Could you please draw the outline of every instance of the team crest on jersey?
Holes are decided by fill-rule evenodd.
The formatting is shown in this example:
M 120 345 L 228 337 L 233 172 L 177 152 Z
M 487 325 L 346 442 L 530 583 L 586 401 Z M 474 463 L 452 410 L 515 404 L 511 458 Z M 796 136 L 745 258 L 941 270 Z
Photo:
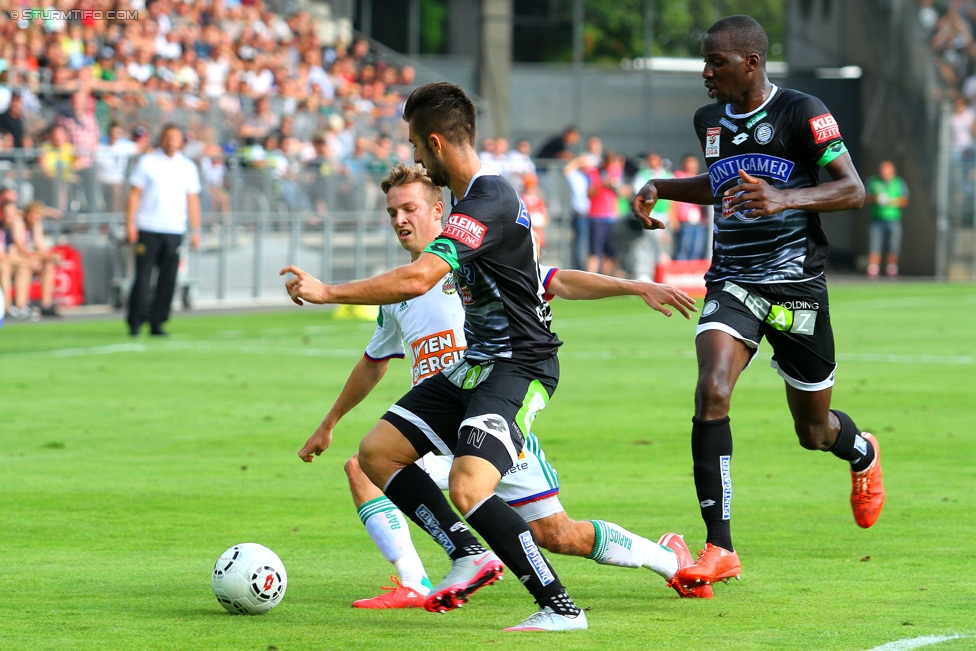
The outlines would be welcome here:
M 444 294 L 451 295 L 457 293 L 457 282 L 454 277 L 453 273 L 446 275 L 444 281 L 442 285 L 442 290 Z
M 707 129 L 706 136 L 706 141 L 704 154 L 706 158 L 716 157 L 720 157 L 720 145 L 721 127 L 713 127 Z
M 757 143 L 761 145 L 765 145 L 771 141 L 775 132 L 773 127 L 768 123 L 762 123 L 754 130 L 754 138 Z
M 443 235 L 450 238 L 458 241 L 473 249 L 479 248 L 487 231 L 487 227 L 477 220 L 469 216 L 459 213 L 454 213 L 449 216 Z
M 816 144 L 820 144 L 829 140 L 840 137 L 839 127 L 831 114 L 827 113 L 810 119 L 809 123 Z
M 720 119 L 720 123 L 734 133 L 738 132 L 739 127 L 724 117 Z

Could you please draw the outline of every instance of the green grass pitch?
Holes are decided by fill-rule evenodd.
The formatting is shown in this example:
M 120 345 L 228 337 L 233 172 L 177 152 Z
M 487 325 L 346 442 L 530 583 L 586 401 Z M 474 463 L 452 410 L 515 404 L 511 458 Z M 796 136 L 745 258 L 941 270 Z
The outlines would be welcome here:
M 502 634 L 535 609 L 527 594 L 512 577 L 478 594 L 465 609 L 447 614 L 357 611 L 349 603 L 377 592 L 392 570 L 370 543 L 350 501 L 341 467 L 361 437 L 408 385 L 407 363 L 398 360 L 370 399 L 342 421 L 333 448 L 308 466 L 296 454 L 329 407 L 373 331 L 371 323 L 336 320 L 328 309 L 312 306 L 260 314 L 175 316 L 169 340 L 129 339 L 119 319 L 10 326 L 0 330 L 0 544 L 4 588 L 0 592 L 0 648 L 9 649 L 534 649 L 679 649 L 860 650 L 914 638 L 959 636 L 931 647 L 937 651 L 976 649 L 976 516 L 976 285 L 882 283 L 833 285 L 831 309 L 840 364 L 833 402 L 881 440 L 888 502 L 876 527 L 860 531 L 849 512 L 849 471 L 832 455 L 800 449 L 791 430 L 782 382 L 768 364 L 768 346 L 741 378 L 733 400 L 733 533 L 743 564 L 742 581 L 716 587 L 713 601 L 681 600 L 652 572 L 599 566 L 585 559 L 549 556 L 574 599 L 589 610 L 590 631 L 565 634 Z M 554 302 L 554 328 L 564 340 L 560 388 L 535 427 L 562 480 L 561 498 L 573 519 L 608 519 L 653 539 L 670 530 L 684 533 L 694 553 L 705 537 L 694 494 L 689 441 L 694 379 L 693 322 L 662 318 L 634 298 L 591 303 Z M 213 599 L 208 575 L 218 554 L 236 542 L 261 542 L 277 552 L 287 567 L 290 585 L 281 605 L 264 617 L 232 617 Z M 448 568 L 444 554 L 415 528 L 412 535 L 435 583 Z

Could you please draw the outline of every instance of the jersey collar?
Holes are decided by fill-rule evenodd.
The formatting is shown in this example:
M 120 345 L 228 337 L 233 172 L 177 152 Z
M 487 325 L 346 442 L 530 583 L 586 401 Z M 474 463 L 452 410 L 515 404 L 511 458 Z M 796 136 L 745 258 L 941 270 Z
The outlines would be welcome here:
M 465 191 L 465 198 L 470 191 L 474 183 L 479 177 L 486 176 L 499 176 L 499 173 L 491 167 L 487 166 L 483 162 L 479 169 L 471 179 Z M 458 198 L 452 194 L 452 206 L 458 202 Z
M 768 98 L 758 107 L 749 113 L 741 114 L 736 114 L 732 112 L 731 104 L 726 104 L 726 115 L 731 118 L 738 119 L 747 118 L 763 110 L 773 99 L 776 95 L 779 89 L 779 87 L 772 83 L 772 90 Z

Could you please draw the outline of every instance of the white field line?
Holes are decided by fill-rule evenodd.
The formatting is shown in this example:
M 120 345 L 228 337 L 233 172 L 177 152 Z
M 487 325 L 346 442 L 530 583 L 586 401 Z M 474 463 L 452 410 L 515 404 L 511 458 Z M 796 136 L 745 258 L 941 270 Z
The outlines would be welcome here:
M 77 347 L 45 351 L 17 352 L 0 355 L 7 358 L 56 358 L 129 353 L 144 353 L 159 350 L 196 350 L 202 352 L 234 353 L 256 355 L 282 355 L 304 357 L 359 357 L 364 349 L 333 349 L 317 347 L 281 347 L 265 338 L 248 340 L 235 338 L 227 333 L 219 333 L 217 340 L 173 340 L 151 344 L 134 342 L 88 347 Z M 969 355 L 902 355 L 874 353 L 852 354 L 838 353 L 837 361 L 894 364 L 969 365 L 976 363 L 976 358 Z M 651 350 L 619 352 L 608 350 L 567 350 L 560 355 L 565 359 L 588 360 L 607 360 L 622 357 L 633 359 L 691 358 L 695 354 L 690 350 Z
M 873 648 L 866 651 L 906 651 L 917 648 L 939 644 L 951 640 L 972 637 L 968 635 L 952 635 L 950 636 L 926 636 L 893 641 Z
M 192 350 L 204 353 L 233 353 L 253 355 L 279 355 L 303 357 L 331 357 L 344 358 L 362 356 L 364 349 L 333 349 L 306 347 L 282 347 L 271 345 L 255 345 L 240 341 L 196 340 L 198 341 L 169 341 L 159 345 L 132 343 L 26 352 L 17 352 L 0 355 L 0 358 L 56 358 L 104 355 L 122 353 L 142 353 L 171 350 Z

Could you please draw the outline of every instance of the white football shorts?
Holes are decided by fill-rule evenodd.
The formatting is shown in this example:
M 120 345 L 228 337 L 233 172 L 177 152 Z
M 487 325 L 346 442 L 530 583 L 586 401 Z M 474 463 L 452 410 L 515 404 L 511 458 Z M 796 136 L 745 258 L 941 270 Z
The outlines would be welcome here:
M 501 479 L 495 490 L 496 494 L 508 504 L 513 507 L 526 522 L 531 522 L 565 511 L 558 498 L 559 487 L 557 471 L 545 460 L 545 455 L 535 435 L 530 433 L 516 463 Z M 437 484 L 441 490 L 449 490 L 449 474 L 454 457 L 450 455 L 439 456 L 429 453 L 416 462 Z

